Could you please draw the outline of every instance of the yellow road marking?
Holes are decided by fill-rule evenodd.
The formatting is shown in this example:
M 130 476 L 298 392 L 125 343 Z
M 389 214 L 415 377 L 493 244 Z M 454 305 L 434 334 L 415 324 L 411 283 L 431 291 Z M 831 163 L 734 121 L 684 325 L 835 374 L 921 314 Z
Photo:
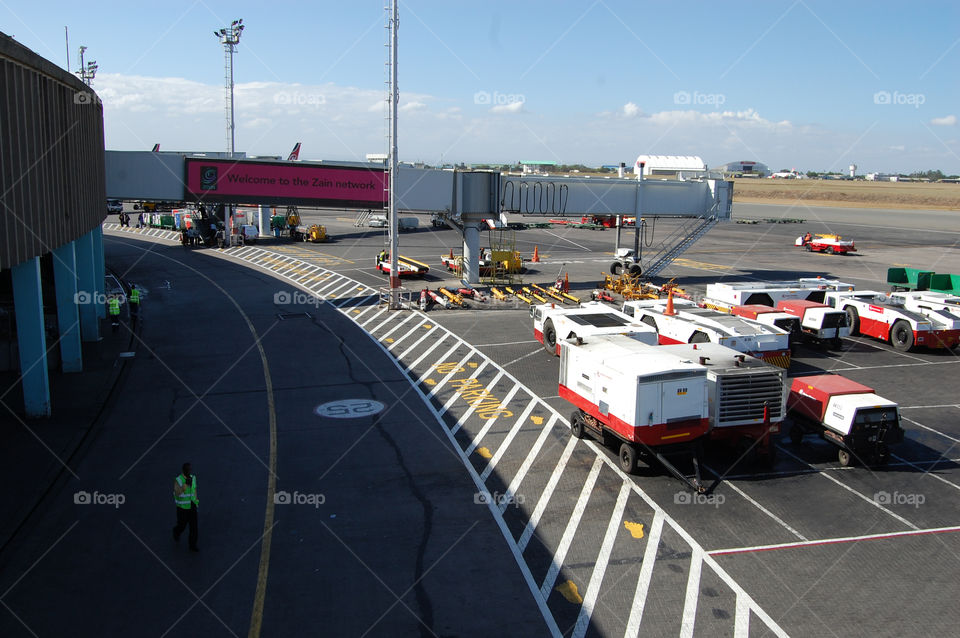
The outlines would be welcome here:
M 576 604 L 582 604 L 583 600 L 582 596 L 579 594 L 577 585 L 571 580 L 568 580 L 555 588 L 567 601 Z
M 429 378 L 425 380 L 424 383 L 431 386 L 436 384 L 436 381 L 431 378 Z
M 633 538 L 639 539 L 644 537 L 644 525 L 641 523 L 636 523 L 628 521 L 624 521 L 624 527 L 629 531 Z
M 488 459 L 492 458 L 492 454 L 488 448 L 484 447 L 481 447 L 476 450 L 479 455 L 484 458 Z
M 536 425 L 540 425 L 543 423 L 544 419 L 543 417 L 537 416 L 531 416 L 530 418 L 532 422 Z

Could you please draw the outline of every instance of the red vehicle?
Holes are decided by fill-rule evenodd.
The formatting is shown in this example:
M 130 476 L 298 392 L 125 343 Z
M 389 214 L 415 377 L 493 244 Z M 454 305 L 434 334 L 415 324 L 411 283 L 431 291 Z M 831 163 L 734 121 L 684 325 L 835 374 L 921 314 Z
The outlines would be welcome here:
M 825 252 L 831 254 L 845 254 L 856 251 L 855 243 L 851 240 L 843 240 L 840 235 L 832 234 L 818 234 L 812 235 L 808 232 L 803 236 L 797 238 L 795 245 L 799 247 L 805 247 L 807 251 L 818 252 Z

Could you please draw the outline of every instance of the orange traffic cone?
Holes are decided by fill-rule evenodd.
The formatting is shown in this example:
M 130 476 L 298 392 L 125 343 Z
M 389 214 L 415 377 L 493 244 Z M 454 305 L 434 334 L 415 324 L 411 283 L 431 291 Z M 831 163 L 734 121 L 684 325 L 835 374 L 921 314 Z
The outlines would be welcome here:
M 676 314 L 674 307 L 673 298 L 673 289 L 671 288 L 668 292 L 668 296 L 667 305 L 663 315 L 672 316 Z
M 540 261 L 538 250 L 538 246 L 535 246 L 535 248 L 532 259 L 532 263 L 539 263 Z
M 449 258 L 452 259 L 454 258 L 454 255 L 453 248 L 451 248 L 449 254 Z
M 565 273 L 564 278 L 563 292 L 568 293 L 569 293 L 569 278 L 568 273 Z

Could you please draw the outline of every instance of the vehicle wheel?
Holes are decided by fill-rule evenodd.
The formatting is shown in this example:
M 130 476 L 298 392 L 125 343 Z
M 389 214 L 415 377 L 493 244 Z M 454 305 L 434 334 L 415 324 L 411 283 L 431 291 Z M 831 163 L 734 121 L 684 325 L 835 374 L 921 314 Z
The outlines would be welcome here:
M 613 262 L 610 267 L 610 273 L 614 275 L 620 275 L 623 270 L 623 265 L 619 262 Z
M 619 464 L 621 469 L 628 474 L 634 474 L 637 466 L 637 451 L 630 443 L 622 443 L 619 452 Z
M 812 246 L 810 244 L 806 244 L 805 247 L 808 252 L 812 252 L 813 250 Z
M 911 349 L 914 341 L 913 332 L 908 322 L 902 319 L 895 322 L 890 333 L 890 340 L 894 348 L 899 351 L 907 351 Z
M 632 276 L 639 277 L 642 272 L 642 267 L 638 264 L 631 264 L 627 272 Z
M 842 448 L 838 450 L 838 460 L 841 466 L 846 467 L 850 466 L 852 461 L 852 456 L 849 451 Z
M 795 445 L 801 445 L 805 432 L 800 426 L 796 425 L 792 425 L 789 431 L 790 441 Z
M 687 343 L 709 343 L 710 339 L 708 335 L 701 331 L 695 331 Z
M 826 251 L 827 253 L 832 255 L 835 254 L 835 250 L 833 246 L 829 246 Z
M 543 334 L 543 338 L 544 348 L 552 355 L 556 355 L 556 347 L 557 343 L 556 338 L 556 331 L 553 323 L 551 319 L 549 319 L 544 323 Z
M 570 417 L 570 428 L 573 436 L 578 439 L 584 439 L 584 424 L 579 411 L 574 411 Z
M 859 334 L 859 327 L 860 329 L 858 312 L 853 306 L 849 306 L 845 309 L 847 316 L 847 322 L 850 329 L 850 335 L 854 336 Z

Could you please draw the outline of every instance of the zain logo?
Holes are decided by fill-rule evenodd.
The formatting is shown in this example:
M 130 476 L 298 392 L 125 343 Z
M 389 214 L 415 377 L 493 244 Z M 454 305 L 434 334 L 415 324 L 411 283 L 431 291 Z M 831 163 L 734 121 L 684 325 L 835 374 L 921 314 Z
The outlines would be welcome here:
M 218 168 L 211 166 L 202 166 L 200 173 L 200 189 L 206 191 L 212 191 L 217 190 L 218 176 Z

